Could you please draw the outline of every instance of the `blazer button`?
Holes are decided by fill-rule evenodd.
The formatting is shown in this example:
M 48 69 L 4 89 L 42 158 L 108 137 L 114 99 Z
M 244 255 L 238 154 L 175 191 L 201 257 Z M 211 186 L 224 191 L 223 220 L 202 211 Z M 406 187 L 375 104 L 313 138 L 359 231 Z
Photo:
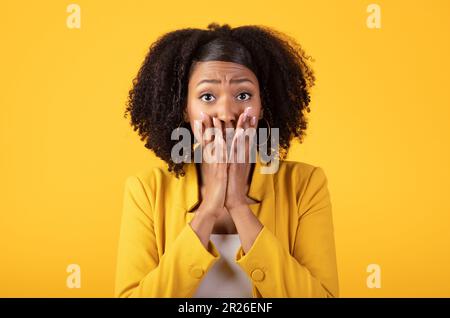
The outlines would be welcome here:
M 202 268 L 198 267 L 194 267 L 190 270 L 190 274 L 195 278 L 201 278 L 203 276 L 204 272 Z
M 261 282 L 260 281 L 264 280 L 265 276 L 264 272 L 263 271 L 259 269 L 254 269 L 251 274 L 251 278 L 255 281 Z

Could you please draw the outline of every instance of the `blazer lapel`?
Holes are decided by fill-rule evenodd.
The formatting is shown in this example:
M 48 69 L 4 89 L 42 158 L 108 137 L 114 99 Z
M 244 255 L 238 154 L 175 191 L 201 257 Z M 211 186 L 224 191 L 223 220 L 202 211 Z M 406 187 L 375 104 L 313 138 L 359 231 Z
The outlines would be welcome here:
M 275 202 L 274 179 L 274 174 L 262 174 L 262 168 L 267 165 L 260 160 L 260 156 L 258 154 L 256 161 L 248 193 L 247 196 L 260 202 L 251 204 L 250 203 L 249 207 L 262 224 L 274 233 L 276 228 Z

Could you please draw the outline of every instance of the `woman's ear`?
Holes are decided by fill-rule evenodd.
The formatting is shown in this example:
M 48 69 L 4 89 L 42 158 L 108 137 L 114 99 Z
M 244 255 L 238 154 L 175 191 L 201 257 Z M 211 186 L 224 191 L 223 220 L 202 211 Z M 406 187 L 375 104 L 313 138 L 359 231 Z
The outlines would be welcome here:
M 260 120 L 263 119 L 264 115 L 263 117 L 263 111 L 262 107 L 260 113 L 259 118 Z

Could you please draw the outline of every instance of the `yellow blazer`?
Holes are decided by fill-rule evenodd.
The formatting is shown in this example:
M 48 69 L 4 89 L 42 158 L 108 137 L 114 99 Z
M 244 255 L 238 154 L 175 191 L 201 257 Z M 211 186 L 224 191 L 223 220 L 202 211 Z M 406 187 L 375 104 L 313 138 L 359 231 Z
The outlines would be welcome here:
M 240 248 L 236 254 L 236 262 L 253 282 L 253 297 L 337 297 L 339 291 L 331 203 L 325 174 L 321 168 L 298 162 L 280 161 L 278 173 L 272 174 L 261 174 L 260 169 L 263 165 L 258 156 L 248 193 L 248 197 L 260 201 L 249 206 L 264 226 L 247 254 Z M 202 278 L 221 255 L 210 240 L 210 250 L 206 249 L 188 223 L 193 217 L 196 206 L 199 202 L 199 188 L 195 163 L 185 163 L 186 175 L 178 179 L 165 169 L 155 168 L 128 178 L 126 182 L 117 261 L 115 288 L 115 297 L 192 297 Z

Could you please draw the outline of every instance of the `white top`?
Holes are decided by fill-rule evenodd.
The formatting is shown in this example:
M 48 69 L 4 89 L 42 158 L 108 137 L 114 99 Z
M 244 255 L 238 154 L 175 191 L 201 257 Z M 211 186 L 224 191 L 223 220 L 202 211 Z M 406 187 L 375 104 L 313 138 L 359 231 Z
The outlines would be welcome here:
M 213 242 L 221 256 L 209 270 L 206 274 L 193 297 L 196 298 L 252 298 L 252 284 L 246 273 L 235 262 L 235 257 L 237 252 L 241 245 L 238 234 L 211 234 L 210 240 Z

